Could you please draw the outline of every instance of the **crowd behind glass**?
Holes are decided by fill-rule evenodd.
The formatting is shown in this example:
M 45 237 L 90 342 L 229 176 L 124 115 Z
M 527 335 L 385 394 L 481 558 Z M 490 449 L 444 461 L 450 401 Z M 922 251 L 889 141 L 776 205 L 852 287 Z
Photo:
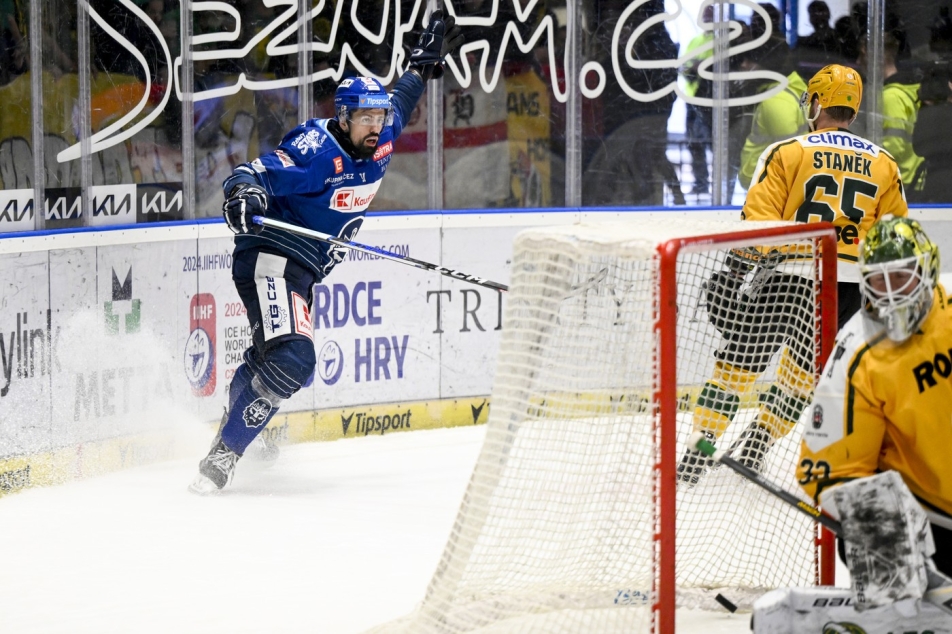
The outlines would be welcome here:
M 618 80 L 645 95 L 677 82 L 686 96 L 718 98 L 716 83 L 699 75 L 697 66 L 712 53 L 713 31 L 697 29 L 696 23 L 715 22 L 715 7 L 683 2 L 694 29 L 672 29 L 656 23 L 637 37 L 630 52 L 637 60 L 683 60 L 664 68 L 634 69 L 624 63 L 626 53 L 613 50 L 647 19 L 667 10 L 664 0 L 650 0 L 631 11 L 629 0 L 584 0 L 579 7 L 581 68 L 587 68 L 577 126 L 568 126 L 564 62 L 569 10 L 564 0 L 534 3 L 525 14 L 513 0 L 461 0 L 452 4 L 459 18 L 483 18 L 464 28 L 467 42 L 486 41 L 489 51 L 470 50 L 456 68 L 471 67 L 473 79 L 466 87 L 452 68 L 443 79 L 443 171 L 441 205 L 448 209 L 495 207 L 560 207 L 566 205 L 566 179 L 577 178 L 582 206 L 707 205 L 742 201 L 759 154 L 770 143 L 807 130 L 797 102 L 806 81 L 823 65 L 836 62 L 858 69 L 868 91 L 879 90 L 874 118 L 862 109 L 851 129 L 880 143 L 897 159 L 910 203 L 952 203 L 952 24 L 948 0 L 914 0 L 879 3 L 814 0 L 805 5 L 806 23 L 795 29 L 798 4 L 787 2 L 788 16 L 770 2 L 753 12 L 740 5 L 726 5 L 739 29 L 730 46 L 769 36 L 757 49 L 728 57 L 729 71 L 767 69 L 788 78 L 787 89 L 757 104 L 707 107 L 687 104 L 671 91 L 649 101 L 632 100 Z M 327 71 L 338 67 L 346 47 L 344 75 L 369 72 L 391 83 L 396 80 L 395 22 L 426 6 L 425 0 L 336 0 L 308 19 L 306 29 L 294 25 L 298 12 L 283 5 L 269 8 L 260 0 L 229 0 L 230 10 L 192 10 L 190 60 L 180 48 L 183 19 L 177 0 L 91 0 L 85 16 L 73 0 L 0 0 L 0 208 L 21 191 L 63 192 L 126 184 L 186 188 L 190 204 L 182 218 L 216 216 L 220 209 L 220 183 L 235 165 L 274 148 L 299 119 L 332 116 L 335 82 Z M 391 173 L 371 208 L 377 210 L 424 208 L 429 204 L 427 136 L 434 122 L 424 99 L 397 145 Z M 882 10 L 881 86 L 872 86 L 867 18 L 870 5 Z M 758 95 L 777 84 L 774 80 L 729 81 L 719 98 Z M 728 200 L 716 200 L 713 165 L 724 148 Z M 195 100 L 183 109 L 181 84 L 192 75 Z M 713 129 L 726 111 L 726 138 L 718 148 Z M 296 52 L 301 36 L 322 44 L 306 55 Z M 310 76 L 324 73 L 317 81 L 300 80 L 302 63 Z M 580 141 L 569 144 L 572 129 L 580 130 Z M 578 148 L 578 161 L 566 160 L 572 147 Z M 485 72 L 480 70 L 481 55 L 488 54 Z M 89 224 L 86 213 L 71 224 Z M 533 43 L 522 51 L 515 40 Z M 485 79 L 499 78 L 487 91 Z

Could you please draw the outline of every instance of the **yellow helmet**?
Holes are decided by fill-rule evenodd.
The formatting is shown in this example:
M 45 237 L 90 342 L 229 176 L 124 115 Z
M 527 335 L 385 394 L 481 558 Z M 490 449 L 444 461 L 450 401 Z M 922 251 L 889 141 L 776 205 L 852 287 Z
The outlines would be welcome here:
M 821 108 L 828 108 L 834 106 L 842 106 L 851 108 L 854 112 L 858 112 L 862 97 L 862 81 L 858 72 L 850 68 L 835 63 L 824 67 L 815 74 L 810 80 L 807 87 L 807 102 L 812 101 L 813 96 L 817 95 Z

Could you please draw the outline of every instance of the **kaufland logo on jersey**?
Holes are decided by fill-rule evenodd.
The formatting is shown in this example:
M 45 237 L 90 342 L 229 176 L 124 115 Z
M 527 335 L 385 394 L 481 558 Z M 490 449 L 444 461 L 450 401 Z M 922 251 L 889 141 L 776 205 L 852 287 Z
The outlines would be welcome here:
M 360 211 L 365 210 L 370 204 L 374 198 L 380 182 L 348 188 L 337 189 L 331 197 L 330 206 L 332 210 L 345 212 Z

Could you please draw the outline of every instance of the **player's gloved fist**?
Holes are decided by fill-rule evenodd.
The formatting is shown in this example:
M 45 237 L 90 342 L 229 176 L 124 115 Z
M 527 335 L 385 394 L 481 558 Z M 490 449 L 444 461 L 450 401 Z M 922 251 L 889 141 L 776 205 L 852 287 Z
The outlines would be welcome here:
M 236 234 L 260 234 L 264 227 L 253 222 L 252 217 L 257 216 L 264 216 L 267 209 L 267 194 L 262 188 L 248 184 L 242 184 L 233 189 L 223 206 L 223 214 L 229 228 Z
M 443 63 L 445 57 L 455 51 L 464 40 L 461 30 L 455 23 L 455 18 L 449 15 L 444 15 L 442 9 L 432 12 L 429 22 L 416 47 L 412 49 L 409 59 L 409 68 L 419 72 L 424 81 L 441 78 L 444 72 Z

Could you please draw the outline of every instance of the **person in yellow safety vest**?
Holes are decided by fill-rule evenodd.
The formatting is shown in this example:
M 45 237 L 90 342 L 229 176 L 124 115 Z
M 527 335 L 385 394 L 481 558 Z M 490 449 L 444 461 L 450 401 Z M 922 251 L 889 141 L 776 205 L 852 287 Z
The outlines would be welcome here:
M 896 36 L 887 31 L 884 35 L 883 75 L 884 79 L 883 98 L 881 108 L 883 119 L 883 138 L 882 145 L 895 159 L 899 167 L 903 183 L 909 189 L 916 189 L 915 178 L 923 159 L 915 153 L 913 145 L 913 133 L 921 104 L 918 98 L 919 81 L 912 72 L 898 70 L 896 64 L 900 43 Z M 862 43 L 858 63 L 862 67 L 867 64 L 866 43 Z
M 743 189 L 748 189 L 759 159 L 764 150 L 771 144 L 806 132 L 808 128 L 800 103 L 800 96 L 806 89 L 806 83 L 796 70 L 787 75 L 788 85 L 785 90 L 758 104 L 754 114 L 750 133 L 741 152 L 741 163 L 738 179 Z
M 695 182 L 693 193 L 707 193 L 709 188 L 708 170 L 706 150 L 711 140 L 710 110 L 687 103 L 686 114 L 686 134 Z M 697 94 L 700 82 L 697 71 L 701 62 L 713 55 L 713 47 L 699 53 L 687 62 L 681 69 L 685 82 L 685 91 L 690 98 Z M 705 44 L 713 41 L 713 31 L 704 31 L 690 41 L 686 49 L 687 54 Z M 712 4 L 705 8 L 700 23 L 712 23 L 714 19 L 714 9 Z

